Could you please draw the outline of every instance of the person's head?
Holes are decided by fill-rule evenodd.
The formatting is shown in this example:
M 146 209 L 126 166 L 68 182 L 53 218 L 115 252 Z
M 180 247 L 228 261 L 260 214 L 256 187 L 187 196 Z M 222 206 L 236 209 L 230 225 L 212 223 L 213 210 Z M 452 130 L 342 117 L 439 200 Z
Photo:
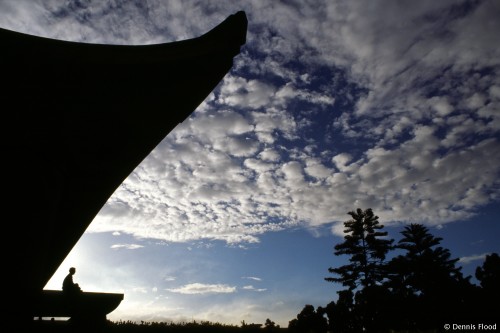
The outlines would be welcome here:
M 76 269 L 73 267 L 72 267 L 69 269 L 69 273 L 73 275 L 74 273 L 75 275 Z

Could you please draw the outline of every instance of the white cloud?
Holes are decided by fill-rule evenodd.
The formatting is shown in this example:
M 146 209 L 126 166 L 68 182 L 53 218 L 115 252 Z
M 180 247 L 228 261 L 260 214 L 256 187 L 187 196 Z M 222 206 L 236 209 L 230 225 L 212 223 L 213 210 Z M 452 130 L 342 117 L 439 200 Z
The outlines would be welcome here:
M 38 34 L 66 39 L 118 43 L 151 43 L 196 36 L 212 27 L 233 11 L 245 9 L 250 19 L 248 42 L 235 61 L 234 69 L 191 117 L 178 126 L 129 177 L 117 190 L 91 225 L 89 231 L 110 231 L 145 238 L 182 242 L 204 238 L 222 240 L 230 243 L 257 242 L 261 234 L 294 226 L 316 226 L 345 220 L 350 209 L 371 207 L 384 222 L 420 222 L 437 225 L 474 216 L 478 207 L 498 200 L 499 149 L 498 134 L 500 130 L 500 80 L 493 70 L 498 64 L 500 49 L 496 46 L 499 6 L 496 2 L 477 2 L 468 13 L 456 1 L 422 1 L 405 3 L 405 10 L 396 2 L 371 1 L 369 5 L 358 1 L 304 3 L 299 6 L 253 2 L 238 4 L 223 1 L 208 5 L 192 1 L 183 1 L 182 6 L 177 3 L 149 2 L 142 7 L 123 3 L 110 11 L 105 3 L 70 11 L 71 3 L 40 2 L 32 6 L 22 2 L 1 2 L 0 25 Z M 330 71 L 343 74 L 346 82 L 333 85 L 338 76 L 321 77 Z M 325 145 L 326 137 L 334 137 Z M 336 223 L 332 228 L 339 233 Z
M 123 248 L 126 249 L 133 250 L 145 247 L 143 245 L 135 244 L 115 244 L 110 247 L 113 249 L 119 249 Z
M 352 160 L 352 156 L 350 154 L 346 153 L 342 153 L 337 155 L 332 158 L 332 162 L 334 163 L 338 170 L 343 171 L 347 169 L 346 167 L 348 163 Z
M 147 294 L 148 292 L 148 288 L 142 287 L 135 287 L 130 289 L 132 290 L 130 291 L 137 293 Z
M 219 97 L 219 103 L 231 106 L 237 106 L 247 108 L 258 109 L 258 108 L 270 105 L 272 99 L 275 93 L 276 89 L 273 85 L 257 80 L 246 80 L 240 77 L 235 77 L 230 75 L 225 77 Z
M 278 103 L 285 105 L 292 99 L 304 100 L 319 105 L 333 105 L 336 99 L 334 98 L 323 91 L 319 93 L 296 88 L 292 83 L 287 83 L 283 86 L 276 92 L 274 97 L 276 98 Z
M 439 116 L 445 116 L 453 112 L 453 107 L 449 102 L 447 98 L 443 97 L 434 97 L 429 100 L 429 102 L 435 110 L 436 110 Z
M 280 153 L 275 150 L 271 148 L 266 148 L 261 152 L 260 152 L 259 156 L 262 160 L 266 161 L 277 162 L 280 160 Z
M 315 178 L 320 179 L 324 179 L 330 176 L 333 172 L 333 170 L 327 167 L 323 164 L 320 161 L 311 159 L 306 161 L 306 165 L 305 169 L 304 169 L 307 174 Z
M 256 288 L 252 285 L 245 285 L 247 286 L 243 286 L 242 289 L 252 291 L 259 292 L 263 292 L 267 290 L 266 288 Z
M 242 279 L 248 279 L 256 281 L 262 281 L 262 279 L 258 277 L 248 276 L 250 277 L 242 277 Z
M 175 154 L 180 161 L 164 155 L 165 163 L 154 158 L 136 171 L 141 182 L 126 181 L 107 205 L 114 205 L 115 200 L 128 202 L 125 212 L 109 215 L 105 208 L 91 226 L 92 231 L 120 230 L 139 237 L 163 239 L 169 241 L 185 241 L 203 238 L 220 239 L 230 242 L 256 242 L 260 234 L 300 223 L 315 225 L 345 220 L 347 212 L 357 207 L 372 207 L 385 222 L 402 221 L 438 224 L 470 217 L 478 206 L 493 200 L 494 195 L 483 190 L 491 186 L 497 166 L 492 156 L 497 156 L 498 142 L 492 138 L 444 155 L 437 154 L 440 146 L 433 127 L 415 127 L 413 137 L 394 149 L 371 148 L 356 161 L 349 155 L 336 155 L 333 159 L 336 166 L 320 164 L 316 158 L 305 155 L 299 161 L 285 160 L 277 165 L 257 159 L 259 154 L 241 164 L 217 152 L 206 151 L 202 145 L 193 145 L 189 154 L 182 152 Z M 305 178 L 306 174 L 324 179 L 324 183 L 309 183 Z M 164 165 L 165 172 L 155 172 L 150 163 Z M 196 160 L 196 164 L 183 164 L 182 160 Z M 276 224 L 268 222 L 277 218 Z
M 479 261 L 484 261 L 487 255 L 491 254 L 489 253 L 482 253 L 484 254 L 477 255 L 473 255 L 462 257 L 460 258 L 458 262 L 465 265 L 472 263 L 470 262 Z
M 499 100 L 500 100 L 500 86 L 498 86 L 494 85 L 489 88 L 489 93 L 491 97 L 496 99 Z
M 282 110 L 274 108 L 270 108 L 263 112 L 252 112 L 251 115 L 255 124 L 255 133 L 261 142 L 267 144 L 273 144 L 280 134 L 286 139 L 291 140 L 298 139 L 296 132 L 298 127 L 294 118 Z
M 186 294 L 190 295 L 201 294 L 228 293 L 232 293 L 236 292 L 236 287 L 231 286 L 224 284 L 211 284 L 195 283 L 187 284 L 178 288 L 166 289 L 167 290 L 174 293 Z
M 484 106 L 486 101 L 486 97 L 482 94 L 476 92 L 466 100 L 466 104 L 469 108 L 474 110 L 479 109 Z M 491 87 L 490 90 L 491 92 Z

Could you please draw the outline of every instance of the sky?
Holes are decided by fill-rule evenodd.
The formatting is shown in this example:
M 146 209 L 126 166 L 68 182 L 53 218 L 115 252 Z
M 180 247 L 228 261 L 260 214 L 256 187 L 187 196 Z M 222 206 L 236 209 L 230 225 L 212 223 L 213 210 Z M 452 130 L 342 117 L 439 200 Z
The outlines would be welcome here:
M 235 59 L 233 68 L 193 114 L 169 134 L 134 171 L 113 194 L 47 285 L 45 289 L 59 289 L 70 266 L 76 267 L 75 281 L 86 291 L 122 292 L 126 299 L 107 317 L 112 320 L 204 320 L 234 324 L 245 322 L 263 323 L 268 318 L 285 327 L 306 304 L 324 306 L 336 298 L 341 286 L 324 281 L 329 267 L 342 265 L 346 259 L 333 256 L 333 246 L 342 241 L 343 222 L 349 219 L 347 211 L 372 208 L 392 238 L 398 240 L 402 229 L 408 223 L 424 223 L 458 259 L 465 275 L 472 275 L 488 253 L 498 252 L 500 201 L 500 49 L 497 42 L 500 29 L 500 1 L 244 1 L 89 1 L 35 1 L 5 0 L 0 2 L 0 27 L 35 35 L 78 42 L 141 45 L 175 41 L 199 36 L 239 10 L 245 10 L 249 21 L 247 43 Z

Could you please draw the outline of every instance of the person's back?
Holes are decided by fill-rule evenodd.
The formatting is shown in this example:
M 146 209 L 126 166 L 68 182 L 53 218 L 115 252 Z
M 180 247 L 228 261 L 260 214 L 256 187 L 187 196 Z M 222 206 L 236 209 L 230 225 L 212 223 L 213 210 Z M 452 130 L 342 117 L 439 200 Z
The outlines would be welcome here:
M 70 274 L 68 274 L 65 278 L 63 282 L 62 289 L 62 290 L 66 292 L 70 291 L 73 287 L 73 282 L 72 275 Z
M 72 266 L 69 270 L 69 274 L 67 275 L 63 281 L 63 283 L 62 288 L 63 292 L 70 294 L 81 291 L 79 285 L 73 282 L 73 276 L 77 270 L 73 267 Z

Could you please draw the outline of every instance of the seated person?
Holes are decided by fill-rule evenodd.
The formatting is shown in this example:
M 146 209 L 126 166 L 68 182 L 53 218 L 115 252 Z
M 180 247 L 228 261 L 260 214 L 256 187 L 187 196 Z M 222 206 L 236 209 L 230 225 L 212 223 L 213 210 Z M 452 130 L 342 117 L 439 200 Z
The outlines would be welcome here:
M 64 293 L 71 294 L 75 294 L 81 292 L 81 289 L 78 284 L 73 282 L 73 275 L 75 274 L 76 270 L 73 266 L 69 269 L 69 273 L 65 278 L 63 282 L 62 288 Z

